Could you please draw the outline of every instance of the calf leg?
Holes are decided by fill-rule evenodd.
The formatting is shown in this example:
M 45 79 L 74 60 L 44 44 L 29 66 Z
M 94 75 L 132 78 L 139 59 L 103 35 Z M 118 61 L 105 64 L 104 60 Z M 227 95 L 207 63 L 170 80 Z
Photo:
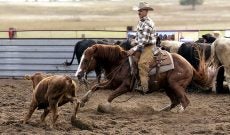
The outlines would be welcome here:
M 80 100 L 79 102 L 77 98 L 72 96 L 73 95 L 65 94 L 62 99 L 62 102 L 63 104 L 60 104 L 60 101 L 58 105 L 60 106 L 64 104 L 70 102 L 74 104 L 74 108 L 73 106 L 74 109 L 73 114 L 71 118 L 74 119 L 72 118 L 76 118 L 76 115 L 78 110 L 80 106 Z
M 51 127 L 52 129 L 54 125 L 57 120 L 58 116 L 58 109 L 57 111 L 58 105 L 56 104 L 51 103 L 50 105 L 50 109 L 52 113 L 53 116 L 52 121 Z
M 42 115 L 41 116 L 41 122 L 43 123 L 44 122 L 47 115 L 48 115 L 50 111 L 47 107 L 45 110 L 44 108 L 44 111 Z
M 50 109 L 53 115 L 52 123 L 51 128 L 52 128 L 57 120 L 58 116 L 59 116 L 58 113 L 58 103 L 60 102 L 64 95 L 60 96 L 58 99 L 57 97 L 59 96 L 53 97 L 48 97 L 48 98 Z
M 23 124 L 25 124 L 31 117 L 33 113 L 37 107 L 37 103 L 34 101 L 32 101 L 30 105 L 29 110 L 24 119 Z

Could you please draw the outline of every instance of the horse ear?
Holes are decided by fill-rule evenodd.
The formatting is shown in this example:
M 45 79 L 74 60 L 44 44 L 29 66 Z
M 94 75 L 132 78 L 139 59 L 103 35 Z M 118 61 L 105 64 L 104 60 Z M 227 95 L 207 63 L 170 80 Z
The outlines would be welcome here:
M 99 45 L 93 45 L 92 48 L 92 54 L 96 54 L 97 50 L 97 49 Z

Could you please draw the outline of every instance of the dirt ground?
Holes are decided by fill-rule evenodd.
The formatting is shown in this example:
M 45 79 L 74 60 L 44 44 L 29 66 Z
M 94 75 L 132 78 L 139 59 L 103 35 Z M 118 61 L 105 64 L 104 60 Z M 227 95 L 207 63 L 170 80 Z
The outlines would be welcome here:
M 50 114 L 47 118 L 47 125 L 42 125 L 39 121 L 42 111 L 36 110 L 28 124 L 23 125 L 21 122 L 28 108 L 31 98 L 32 86 L 30 80 L 14 79 L 0 79 L 0 134 L 22 134 L 34 134 L 61 135 L 80 134 L 85 135 L 104 134 L 108 135 L 113 134 L 130 134 L 134 135 L 143 134 L 154 134 L 158 135 L 165 134 L 169 135 L 174 134 L 184 135 L 191 134 L 204 134 L 211 135 L 209 134 L 221 135 L 230 134 L 230 95 L 217 95 L 213 93 L 209 94 L 193 93 L 187 93 L 192 104 L 182 113 L 178 113 L 176 108 L 169 112 L 159 112 L 158 110 L 168 104 L 169 100 L 165 94 L 156 92 L 148 95 L 141 95 L 138 93 L 128 93 L 121 96 L 114 100 L 113 107 L 114 112 L 108 114 L 96 112 L 98 104 L 105 102 L 108 96 L 111 92 L 111 90 L 97 91 L 90 100 L 78 113 L 78 118 L 88 123 L 92 130 L 82 130 L 72 125 L 70 121 L 70 117 L 72 113 L 72 105 L 69 103 L 59 108 L 60 115 L 54 129 L 49 128 L 50 120 Z M 86 89 L 83 88 L 77 93 L 80 98 L 86 92 Z M 126 102 L 117 103 L 120 101 L 124 101 L 132 96 L 132 98 Z

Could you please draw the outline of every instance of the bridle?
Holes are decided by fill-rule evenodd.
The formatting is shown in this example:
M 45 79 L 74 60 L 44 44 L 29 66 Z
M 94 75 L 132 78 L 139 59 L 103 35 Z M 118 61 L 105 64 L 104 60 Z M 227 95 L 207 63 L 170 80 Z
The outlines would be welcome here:
M 80 81 L 80 85 L 83 84 L 87 87 L 88 90 L 88 86 L 89 82 L 86 78 L 87 74 L 87 72 L 91 64 L 91 62 L 94 57 L 95 56 L 92 56 L 86 66 L 86 71 L 85 69 L 86 73 L 85 71 L 83 77 Z
M 113 75 L 111 79 L 105 84 L 103 85 L 106 85 L 112 82 L 115 77 L 119 71 L 128 59 L 128 56 L 127 58 L 123 60 L 121 64 L 120 64 L 116 67 L 108 74 L 104 77 L 106 78 L 113 73 Z M 83 83 L 86 87 L 88 91 L 89 89 L 88 84 L 90 84 L 88 80 L 86 78 L 86 72 L 84 74 L 84 78 L 82 80 L 82 85 Z M 117 103 L 127 102 L 129 100 L 135 96 L 133 94 L 132 96 L 125 100 L 121 101 L 117 101 Z M 89 69 L 91 62 L 91 60 L 94 58 L 92 57 L 91 56 L 90 62 L 89 62 L 87 67 L 86 70 L 87 71 Z M 98 86 L 99 88 L 104 86 Z
M 126 58 L 125 60 L 123 60 L 121 64 L 120 64 L 116 67 L 108 74 L 104 77 L 106 78 L 113 73 L 114 73 L 114 74 L 110 80 L 107 82 L 109 83 L 113 80 L 116 75 L 117 74 L 113 72 L 118 72 L 124 64 L 126 62 Z M 93 58 L 95 57 L 93 56 L 92 55 L 91 59 L 90 59 L 85 71 L 86 71 L 85 73 L 84 71 L 84 76 L 82 80 L 82 81 L 79 82 L 83 84 L 88 88 L 89 81 L 86 79 L 87 72 L 90 66 Z M 127 58 L 128 60 L 128 57 Z

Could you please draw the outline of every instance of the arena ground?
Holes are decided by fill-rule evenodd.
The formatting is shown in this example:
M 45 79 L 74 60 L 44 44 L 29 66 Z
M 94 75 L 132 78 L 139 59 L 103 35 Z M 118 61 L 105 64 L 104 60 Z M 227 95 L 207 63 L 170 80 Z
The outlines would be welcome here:
M 208 94 L 194 93 L 187 93 L 192 104 L 182 113 L 177 113 L 177 109 L 175 109 L 170 112 L 159 112 L 157 111 L 169 103 L 168 97 L 163 93 L 158 93 L 158 92 L 147 95 L 141 95 L 138 93 L 128 93 L 115 99 L 113 105 L 114 113 L 106 114 L 97 112 L 97 105 L 106 101 L 107 97 L 112 92 L 109 90 L 99 91 L 95 93 L 85 107 L 80 109 L 78 116 L 79 120 L 86 122 L 90 126 L 92 130 L 81 130 L 71 124 L 70 119 L 72 111 L 72 107 L 69 103 L 59 108 L 60 115 L 55 128 L 51 130 L 48 125 L 50 124 L 50 114 L 47 118 L 47 125 L 43 125 L 39 123 L 40 116 L 43 111 L 36 110 L 28 124 L 23 125 L 21 122 L 28 108 L 30 102 L 32 89 L 32 85 L 29 80 L 13 79 L 0 79 L 0 134 L 4 135 L 13 134 L 39 135 L 43 134 L 52 135 L 64 135 L 76 134 L 83 135 L 106 134 L 108 135 L 113 134 L 130 134 L 137 135 L 141 134 L 172 135 L 206 134 L 225 135 L 230 134 L 230 100 L 229 95 L 217 95 L 213 93 Z M 80 98 L 86 91 L 83 87 L 77 94 Z M 118 103 L 119 101 L 123 101 L 131 97 L 133 97 L 126 102 Z

